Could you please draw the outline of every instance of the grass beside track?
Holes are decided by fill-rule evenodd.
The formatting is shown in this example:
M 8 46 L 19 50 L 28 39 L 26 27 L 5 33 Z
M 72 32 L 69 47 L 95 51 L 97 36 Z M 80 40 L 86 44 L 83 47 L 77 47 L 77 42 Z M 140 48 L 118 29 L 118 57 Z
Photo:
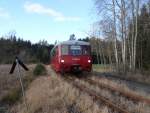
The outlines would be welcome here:
M 110 65 L 106 65 L 98 64 L 93 64 L 92 67 L 93 71 L 104 73 L 102 72 L 112 72 L 113 71 Z
M 134 81 L 138 83 L 150 85 L 150 71 L 142 71 L 142 72 L 138 70 L 134 73 L 132 72 L 126 72 L 126 74 L 120 72 L 118 73 L 114 71 L 116 70 L 112 67 L 111 66 L 111 65 L 94 64 L 92 65 L 93 69 L 94 72 L 103 73 L 107 73 L 107 75 L 110 74 L 108 75 L 112 75 L 112 77 L 117 78 L 117 77 L 121 79 L 133 81 L 134 83 Z
M 106 88 L 99 87 L 98 85 L 89 83 L 85 80 L 88 79 L 84 77 L 80 77 L 75 80 L 72 81 L 78 81 L 78 83 L 82 83 L 82 84 L 87 86 L 89 88 L 99 93 L 103 96 L 106 97 L 115 103 L 116 105 L 121 106 L 126 109 L 129 109 L 130 112 L 137 113 L 149 113 L 150 109 L 149 101 L 146 105 L 145 101 L 145 99 L 143 103 L 143 100 L 139 99 L 139 95 L 140 95 L 140 99 L 142 94 L 143 98 L 145 96 L 147 97 L 148 95 L 147 94 L 143 94 L 143 92 L 137 92 L 130 89 L 124 84 L 122 83 L 117 83 L 113 81 L 109 80 L 106 78 L 100 78 L 102 79 L 95 77 L 97 76 L 91 76 L 89 77 L 93 80 L 92 81 L 99 83 L 97 84 L 104 84 L 114 88 L 120 91 L 120 90 L 124 92 L 119 93 L 121 92 L 116 92 L 108 89 L 108 87 Z M 135 95 L 138 95 L 138 99 L 136 96 L 133 98 L 131 98 Z M 132 94 L 132 97 L 130 94 L 130 96 L 126 93 Z M 122 93 L 127 92 L 124 94 Z M 82 76 L 84 76 L 83 74 Z M 147 99 L 146 100 L 147 102 Z
M 27 103 L 29 106 L 30 113 L 109 113 L 109 109 L 106 106 L 102 105 L 99 107 L 96 102 L 95 104 L 92 98 L 86 94 L 81 92 L 65 81 L 58 77 L 56 73 L 48 66 L 47 68 L 49 76 L 41 76 L 37 78 L 30 84 L 29 89 L 27 89 L 26 94 Z M 13 107 L 12 112 L 19 113 L 26 113 L 22 101 L 15 106 Z
M 113 92 L 113 93 L 117 92 L 115 93 L 120 94 L 134 101 L 138 101 L 146 103 L 150 105 L 150 99 L 140 95 L 136 93 L 123 90 L 120 88 L 115 87 L 108 84 L 104 83 L 97 82 L 91 79 L 87 79 L 89 78 L 85 79 L 85 81 L 89 82 L 91 84 L 99 86 L 100 88 L 107 89 Z
M 0 82 L 1 80 L 0 86 L 1 84 L 0 91 L 2 92 L 0 97 L 0 113 L 1 113 L 10 112 L 8 111 L 12 108 L 10 107 L 14 105 L 20 100 L 22 100 L 22 93 L 21 86 L 19 80 L 19 78 L 17 74 L 17 73 L 16 69 L 14 73 L 15 74 L 9 75 L 9 72 L 11 65 L 7 65 L 3 66 L 1 64 L 0 69 L 1 70 L 3 70 L 0 73 Z M 21 69 L 21 75 L 24 89 L 26 90 L 31 82 L 37 77 L 34 75 L 33 74 L 33 70 L 35 66 L 36 65 L 29 65 L 29 67 L 30 71 L 26 72 L 25 71 Z
M 107 98 L 96 93 L 95 91 L 91 90 L 85 86 L 80 84 L 79 86 L 79 83 L 73 81 L 76 81 L 72 78 L 65 76 L 65 78 L 68 82 L 72 83 L 72 85 L 80 90 L 80 91 L 85 92 L 94 98 L 94 100 L 99 100 L 103 102 L 103 104 L 107 105 L 107 106 L 112 108 L 113 110 L 123 113 L 131 113 L 125 109 L 118 106 L 116 104 L 109 100 Z
M 58 75 L 52 70 L 50 66 L 46 66 L 47 70 L 47 76 L 39 76 L 31 82 L 25 92 L 27 103 L 29 107 L 29 113 L 116 113 L 116 111 L 114 111 L 109 107 L 102 102 L 95 101 L 93 98 L 86 93 L 81 91 L 74 87 L 69 83 L 59 77 L 61 75 Z M 114 102 L 116 106 L 120 105 L 124 105 L 125 110 L 126 109 L 128 108 L 135 113 L 149 113 L 149 109 L 146 108 L 144 104 L 139 104 L 126 100 L 122 97 L 120 98 L 116 96 L 112 95 L 112 93 L 101 89 L 94 85 L 89 84 L 80 79 L 78 81 L 77 79 L 73 81 L 75 81 L 79 83 L 84 85 L 92 90 L 94 94 L 90 94 L 93 95 L 95 94 L 94 91 L 107 98 Z M 22 101 L 18 101 L 15 105 L 12 106 L 9 113 L 27 113 L 27 112 Z M 94 81 L 95 79 L 99 81 L 95 76 L 91 76 Z M 113 85 L 110 81 L 107 82 Z M 105 81 L 107 80 L 103 80 L 101 81 Z

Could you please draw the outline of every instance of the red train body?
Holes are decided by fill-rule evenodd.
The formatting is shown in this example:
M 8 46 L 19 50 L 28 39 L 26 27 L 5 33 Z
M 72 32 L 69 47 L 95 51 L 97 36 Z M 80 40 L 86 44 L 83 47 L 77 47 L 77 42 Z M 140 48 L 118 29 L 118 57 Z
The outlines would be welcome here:
M 53 69 L 57 72 L 71 72 L 71 71 L 75 72 L 79 72 L 86 71 L 90 72 L 92 67 L 91 49 L 90 44 L 88 42 L 80 41 L 67 41 L 63 42 L 59 44 L 58 44 L 52 49 L 51 54 L 51 64 Z

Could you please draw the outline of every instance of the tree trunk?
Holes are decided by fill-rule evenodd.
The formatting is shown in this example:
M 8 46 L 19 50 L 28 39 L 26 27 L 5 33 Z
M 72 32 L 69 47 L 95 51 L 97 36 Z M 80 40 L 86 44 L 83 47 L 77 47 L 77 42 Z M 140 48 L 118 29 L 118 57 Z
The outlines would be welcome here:
M 135 28 L 134 20 L 135 18 L 134 13 L 135 5 L 134 7 L 134 2 L 135 1 L 131 0 L 131 5 L 132 9 L 131 13 L 132 11 L 132 23 L 131 30 L 132 28 L 131 34 L 132 32 L 131 37 L 131 54 L 130 61 L 131 69 L 133 72 L 134 69 L 134 65 L 133 67 L 134 63 L 134 56 L 133 58 L 134 54 L 134 36 L 135 30 L 134 26 Z
M 136 0 L 136 18 L 135 16 L 136 20 L 135 27 L 135 31 L 134 44 L 134 50 L 133 63 L 133 69 L 135 72 L 136 64 L 136 50 L 137 46 L 136 48 L 137 40 L 137 31 L 138 33 L 137 28 L 138 30 L 137 26 L 138 22 L 138 18 L 139 4 L 139 0 Z
M 113 9 L 113 31 L 114 45 L 115 56 L 116 62 L 116 68 L 118 72 L 118 55 L 117 46 L 117 42 L 116 29 L 116 17 L 115 4 L 114 0 L 112 0 L 113 6 L 112 11 Z
M 99 59 L 99 51 L 98 47 L 99 43 L 98 45 L 98 40 L 97 38 L 95 44 L 96 42 L 96 52 L 97 60 L 98 64 L 100 64 Z

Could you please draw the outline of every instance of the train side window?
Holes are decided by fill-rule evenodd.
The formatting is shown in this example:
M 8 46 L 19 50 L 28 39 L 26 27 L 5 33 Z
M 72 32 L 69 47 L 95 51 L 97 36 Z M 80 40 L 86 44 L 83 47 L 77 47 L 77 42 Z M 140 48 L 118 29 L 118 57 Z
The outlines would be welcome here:
M 52 50 L 51 55 L 52 57 L 56 56 L 57 53 L 58 55 L 57 50 L 58 52 L 58 47 L 56 47 Z
M 68 45 L 62 45 L 61 48 L 61 54 L 64 55 L 68 55 L 69 50 Z
M 54 55 L 54 48 L 53 48 L 50 54 L 51 54 L 51 57 L 55 56 Z
M 54 50 L 54 56 L 58 55 L 58 47 L 56 46 Z
M 52 52 L 52 56 L 55 56 L 55 48 Z

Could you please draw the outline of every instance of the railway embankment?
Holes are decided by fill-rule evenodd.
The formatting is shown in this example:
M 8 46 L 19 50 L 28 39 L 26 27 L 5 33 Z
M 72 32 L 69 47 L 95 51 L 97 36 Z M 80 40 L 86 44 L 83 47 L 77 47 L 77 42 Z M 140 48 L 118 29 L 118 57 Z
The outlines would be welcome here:
M 68 81 L 64 79 L 64 77 L 59 74 L 54 72 L 49 65 L 47 67 L 46 65 L 47 74 L 44 74 L 44 76 L 37 76 L 29 85 L 27 89 L 26 87 L 25 94 L 27 105 L 27 109 L 25 106 L 23 100 L 22 102 L 22 98 L 10 107 L 9 113 L 50 113 L 59 113 L 57 112 L 66 113 L 117 113 L 121 112 L 128 113 L 149 113 L 150 109 L 150 106 L 149 101 L 145 101 L 147 97 L 149 99 L 149 94 L 133 90 L 125 84 L 121 82 L 117 82 L 107 78 L 108 77 L 103 77 L 101 78 L 96 76 L 92 76 L 91 72 L 88 77 L 87 73 L 85 78 L 83 73 L 79 75 L 83 77 L 78 77 L 77 78 L 75 74 L 67 74 L 63 75 L 66 76 L 70 78 Z M 135 98 L 134 95 L 135 95 L 140 98 Z M 140 97 L 144 97 L 144 99 L 142 98 Z
M 149 78 L 148 78 L 142 77 L 144 78 L 140 77 L 138 78 L 138 76 L 135 78 L 137 79 L 130 78 L 131 77 L 126 77 L 126 75 L 122 76 L 124 75 L 120 75 L 120 76 L 116 74 L 108 72 L 107 73 L 105 72 L 98 72 L 94 71 L 93 74 L 94 75 L 100 78 L 106 78 L 111 80 L 115 82 L 119 82 L 125 84 L 130 88 L 133 90 L 138 91 L 146 92 L 146 93 L 150 94 L 150 82 Z M 146 80 L 142 80 L 138 81 L 139 80 L 136 80 L 140 78 L 143 79 L 148 79 L 147 82 L 143 82 Z M 132 76 L 136 76 L 137 75 L 130 75 Z M 139 76 L 141 76 L 140 74 Z

